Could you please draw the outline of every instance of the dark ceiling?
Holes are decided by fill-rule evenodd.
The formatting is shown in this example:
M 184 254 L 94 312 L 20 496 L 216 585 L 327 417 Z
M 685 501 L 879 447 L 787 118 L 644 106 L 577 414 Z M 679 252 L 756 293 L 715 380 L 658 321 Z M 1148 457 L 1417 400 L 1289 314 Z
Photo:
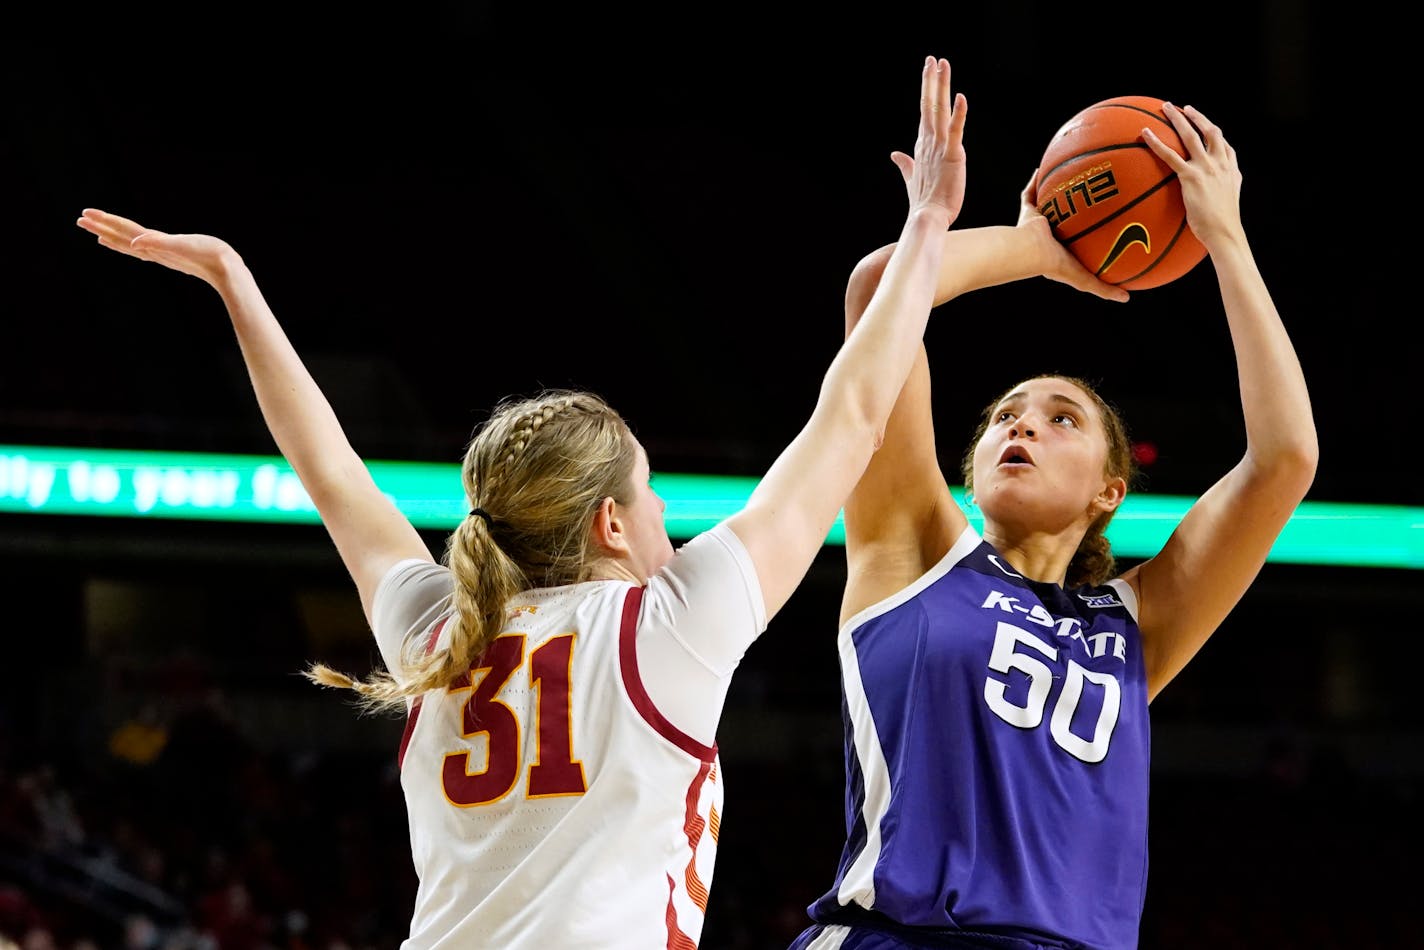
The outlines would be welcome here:
M 811 409 L 822 372 L 839 342 L 844 279 L 860 255 L 896 236 L 906 200 L 889 151 L 913 146 L 919 61 L 930 52 L 951 58 L 956 87 L 969 97 L 970 188 L 960 227 L 1012 222 L 1019 192 L 1053 130 L 1081 106 L 1117 94 L 1151 94 L 1198 106 L 1220 125 L 1241 156 L 1244 220 L 1310 379 L 1324 452 L 1314 499 L 1420 504 L 1424 494 L 1403 467 L 1411 378 L 1421 363 L 1416 321 L 1394 317 L 1404 249 L 1389 239 L 1409 216 L 1395 192 L 1412 174 L 1397 141 L 1410 120 L 1378 96 L 1393 40 L 1387 24 L 1342 21 L 1313 4 L 1237 3 L 1189 23 L 1136 10 L 1077 15 L 1055 4 L 925 5 L 836 14 L 666 7 L 656 16 L 438 3 L 329 18 L 244 7 L 225 22 L 170 19 L 140 8 L 16 17 L 0 158 L 7 173 L 6 344 L 0 351 L 0 441 L 270 452 L 218 297 L 196 280 L 104 252 L 71 223 L 84 206 L 105 207 L 162 230 L 215 232 L 239 248 L 366 456 L 452 460 L 496 398 L 552 385 L 600 390 L 626 413 L 661 469 L 761 473 Z M 1115 307 L 1043 280 L 988 290 L 941 307 L 928 334 L 943 452 L 957 452 L 980 405 L 1017 377 L 1048 368 L 1088 375 L 1126 409 L 1134 434 L 1160 448 L 1146 487 L 1165 492 L 1200 493 L 1242 450 L 1232 356 L 1209 262 L 1178 282 Z

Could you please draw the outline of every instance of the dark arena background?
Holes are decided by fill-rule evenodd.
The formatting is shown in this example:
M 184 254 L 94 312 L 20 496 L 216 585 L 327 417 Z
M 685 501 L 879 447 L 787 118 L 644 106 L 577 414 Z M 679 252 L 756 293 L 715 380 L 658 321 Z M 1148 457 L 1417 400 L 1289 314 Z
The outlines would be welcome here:
M 476 3 L 333 9 L 62 7 L 6 13 L 0 163 L 5 175 L 0 410 L 0 572 L 8 676 L 0 698 L 0 943 L 36 950 L 363 950 L 398 946 L 415 889 L 394 755 L 402 722 L 368 717 L 296 675 L 311 658 L 360 673 L 377 660 L 353 587 L 319 523 L 219 516 L 218 500 L 143 517 L 104 506 L 106 460 L 144 452 L 274 456 L 219 298 L 199 281 L 102 250 L 72 222 L 91 205 L 163 230 L 216 233 L 240 250 L 365 458 L 452 465 L 497 398 L 556 385 L 596 389 L 627 415 L 658 471 L 755 479 L 802 424 L 840 339 L 845 278 L 861 255 L 897 236 L 906 198 L 889 152 L 913 147 L 922 57 L 944 55 L 970 104 L 968 197 L 957 227 L 1013 222 L 1019 194 L 1056 127 L 1086 104 L 1137 93 L 1200 106 L 1240 153 L 1245 224 L 1310 382 L 1323 455 L 1312 494 L 1323 547 L 1271 563 L 1199 656 L 1154 703 L 1151 870 L 1142 933 L 1144 949 L 1417 946 L 1424 733 L 1414 650 L 1424 574 L 1424 497 L 1417 468 L 1422 351 L 1414 305 L 1413 97 L 1405 28 L 1366 4 L 1248 0 L 1158 10 L 1028 3 L 875 5 L 781 10 L 770 4 L 569 11 Z M 1194 497 L 1237 460 L 1243 445 L 1233 361 L 1210 261 L 1117 307 L 1043 280 L 989 289 L 939 308 L 928 333 L 941 453 L 950 472 L 978 411 L 1002 386 L 1038 369 L 1086 374 L 1122 407 L 1147 463 L 1143 496 Z M 720 745 L 728 792 L 703 948 L 777 950 L 805 925 L 805 907 L 831 882 L 842 839 L 840 706 L 835 638 L 844 549 L 832 543 L 744 661 L 728 698 Z M 53 506 L 45 452 L 65 461 L 70 488 L 89 476 L 90 508 Z M 445 529 L 422 529 L 438 555 Z

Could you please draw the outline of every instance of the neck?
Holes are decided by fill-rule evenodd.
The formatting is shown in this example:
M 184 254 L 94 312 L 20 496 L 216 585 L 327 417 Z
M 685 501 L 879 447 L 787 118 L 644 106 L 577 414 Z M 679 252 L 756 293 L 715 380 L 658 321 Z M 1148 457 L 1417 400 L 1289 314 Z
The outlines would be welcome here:
M 591 579 L 600 580 L 618 580 L 630 582 L 641 586 L 645 584 L 647 579 L 639 574 L 630 562 L 623 558 L 606 557 L 599 560 L 592 568 L 590 575 Z
M 1081 535 L 1066 533 L 1032 533 L 1024 534 L 1004 532 L 1001 527 L 986 524 L 982 535 L 1016 571 L 1028 579 L 1063 586 L 1069 565 L 1081 539 Z

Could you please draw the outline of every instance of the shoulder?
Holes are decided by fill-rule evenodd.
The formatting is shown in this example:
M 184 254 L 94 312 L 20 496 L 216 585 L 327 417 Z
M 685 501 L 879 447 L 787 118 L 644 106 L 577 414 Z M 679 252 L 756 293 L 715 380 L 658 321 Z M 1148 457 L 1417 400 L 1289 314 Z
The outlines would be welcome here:
M 448 597 L 453 587 L 453 576 L 449 568 L 437 563 L 417 558 L 408 558 L 393 563 L 379 581 L 372 602 L 378 606 L 384 601 L 424 596 L 429 597 Z
M 399 561 L 391 566 L 378 583 L 372 602 L 372 629 L 384 653 L 398 653 L 400 646 L 413 635 L 428 629 L 449 610 L 453 588 L 453 575 L 447 567 L 428 561 L 413 558 Z
M 760 582 L 748 552 L 730 528 L 724 522 L 692 539 L 676 552 L 672 560 L 647 581 L 638 616 L 640 635 L 656 636 L 657 630 L 669 633 L 668 639 L 697 658 L 700 664 L 722 676 L 730 672 L 739 662 L 747 647 L 768 627 L 768 616 Z
M 690 539 L 678 549 L 669 563 L 650 578 L 646 588 L 652 599 L 669 597 L 684 604 L 694 599 L 709 597 L 746 596 L 755 602 L 758 630 L 766 624 L 760 581 L 750 554 L 738 536 L 726 522 L 722 522 Z

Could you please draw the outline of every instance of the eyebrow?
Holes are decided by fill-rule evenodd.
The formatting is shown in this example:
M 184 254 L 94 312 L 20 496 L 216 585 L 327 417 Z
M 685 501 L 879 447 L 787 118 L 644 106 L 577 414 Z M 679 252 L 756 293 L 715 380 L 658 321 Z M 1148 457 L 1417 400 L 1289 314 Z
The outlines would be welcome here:
M 1050 402 L 1066 405 L 1084 416 L 1088 416 L 1088 410 L 1079 402 L 1065 395 L 1054 393 L 1048 396 Z M 996 411 L 1010 403 L 1028 398 L 1028 394 L 1024 391 L 1016 391 L 1004 397 L 996 407 Z

